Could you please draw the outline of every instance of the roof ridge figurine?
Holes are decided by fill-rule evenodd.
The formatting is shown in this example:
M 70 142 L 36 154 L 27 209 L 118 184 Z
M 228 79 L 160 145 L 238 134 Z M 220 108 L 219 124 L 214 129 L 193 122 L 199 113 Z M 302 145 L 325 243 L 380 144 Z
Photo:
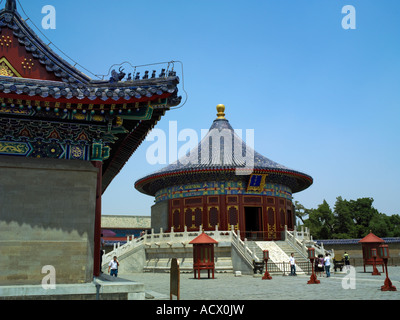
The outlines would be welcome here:
M 13 12 L 16 11 L 16 0 L 8 0 L 6 1 L 5 10 Z

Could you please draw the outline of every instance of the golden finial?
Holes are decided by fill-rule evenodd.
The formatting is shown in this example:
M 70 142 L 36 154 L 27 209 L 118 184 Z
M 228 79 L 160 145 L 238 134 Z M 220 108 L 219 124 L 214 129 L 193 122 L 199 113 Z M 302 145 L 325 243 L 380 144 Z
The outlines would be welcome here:
M 217 115 L 217 119 L 225 119 L 225 105 L 221 104 L 218 104 L 216 108 L 218 112 Z

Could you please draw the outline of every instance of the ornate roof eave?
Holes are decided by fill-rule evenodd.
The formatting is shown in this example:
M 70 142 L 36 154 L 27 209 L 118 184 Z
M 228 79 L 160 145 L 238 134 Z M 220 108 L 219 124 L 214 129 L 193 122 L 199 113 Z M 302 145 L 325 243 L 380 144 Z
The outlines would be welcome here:
M 81 123 L 89 121 L 86 115 L 93 113 L 105 115 L 104 119 L 110 124 L 114 116 L 123 119 L 123 127 L 117 128 L 112 133 L 115 139 L 108 158 L 103 161 L 103 178 L 102 182 L 104 191 L 141 143 L 149 132 L 170 107 L 179 105 L 181 101 L 178 91 L 179 78 L 173 70 L 166 72 L 164 68 L 157 77 L 154 72 L 150 77 L 147 70 L 141 80 L 137 73 L 133 80 L 128 76 L 124 81 L 125 73 L 112 70 L 110 80 L 94 80 L 63 59 L 50 48 L 50 44 L 44 43 L 17 12 L 15 0 L 7 0 L 4 9 L 0 10 L 0 33 L 14 38 L 19 46 L 25 49 L 27 54 L 40 65 L 40 69 L 44 76 L 43 78 L 22 76 L 20 72 L 12 72 L 13 76 L 0 76 L 0 94 L 1 106 L 10 117 L 17 117 L 21 110 L 43 110 L 43 113 L 60 112 L 58 110 L 77 112 L 85 115 Z
M 25 46 L 26 50 L 31 53 L 34 57 L 38 59 L 41 64 L 45 66 L 48 71 L 53 73 L 67 83 L 88 83 L 92 80 L 89 77 L 67 62 L 49 48 L 36 34 L 14 8 L 14 10 L 7 10 L 7 5 L 6 8 L 0 11 L 0 30 L 5 27 L 10 28 L 15 36 L 21 44 Z
M 168 109 L 156 109 L 152 114 L 151 119 L 146 121 L 140 121 L 138 127 L 133 131 L 125 136 L 123 140 L 120 143 L 118 149 L 113 157 L 108 160 L 106 160 L 103 166 L 102 189 L 103 194 L 115 176 L 119 173 L 131 156 L 137 149 L 145 139 L 148 133 L 157 123 L 165 113 Z
M 108 105 L 122 103 L 133 103 L 166 98 L 177 93 L 176 83 L 177 79 L 167 79 L 163 82 L 160 82 L 156 85 L 121 87 L 114 86 L 106 89 L 99 87 L 89 86 L 84 89 L 75 88 L 71 88 L 61 85 L 51 84 L 47 81 L 17 78 L 13 78 L 0 76 L 0 96 L 8 98 L 27 100 L 34 100 L 67 103 L 96 104 L 103 104 Z
M 119 80 L 94 80 L 70 64 L 54 52 L 48 45 L 44 43 L 20 16 L 15 7 L 15 1 L 7 2 L 5 9 L 0 10 L 0 33 L 3 28 L 8 28 L 12 30 L 13 34 L 18 40 L 33 57 L 60 81 L 55 81 L 9 77 L 0 76 L 0 92 L 14 85 L 23 87 L 31 96 L 44 96 L 40 93 L 36 94 L 31 91 L 45 92 L 45 97 L 47 97 L 47 92 L 53 90 L 53 96 L 60 99 L 59 91 L 66 89 L 70 91 L 65 94 L 65 98 L 89 99 L 90 100 L 101 99 L 104 101 L 110 100 L 110 104 L 118 100 L 125 100 L 144 98 L 144 99 L 167 93 L 171 94 L 176 91 L 179 80 L 175 73 L 168 74 L 162 73 L 157 77 L 151 78 L 137 79 L 125 81 Z
M 118 84 L 108 85 L 104 83 L 90 84 L 81 88 L 72 88 L 61 82 L 44 80 L 0 76 L 0 96 L 18 99 L 35 100 L 33 99 L 61 103 L 103 104 L 132 103 L 152 100 L 161 98 L 166 98 L 177 92 L 178 77 L 169 77 L 155 81 L 142 81 L 138 82 L 128 81 Z
M 184 180 L 189 183 L 203 181 L 209 181 L 209 177 L 216 174 L 222 176 L 223 174 L 226 179 L 228 179 L 248 181 L 250 174 L 237 174 L 241 171 L 248 172 L 249 168 L 232 168 L 223 167 L 219 168 L 196 169 L 188 170 L 179 170 L 175 171 L 151 174 L 139 180 L 135 184 L 135 188 L 142 193 L 149 195 L 154 196 L 157 191 L 163 188 L 179 184 L 176 182 L 178 177 L 185 176 Z M 283 176 L 287 177 L 290 185 L 289 186 L 293 193 L 299 192 L 309 187 L 313 183 L 313 179 L 311 176 L 295 171 L 278 169 L 254 168 L 251 174 L 268 174 L 265 182 L 277 182 L 276 176 Z

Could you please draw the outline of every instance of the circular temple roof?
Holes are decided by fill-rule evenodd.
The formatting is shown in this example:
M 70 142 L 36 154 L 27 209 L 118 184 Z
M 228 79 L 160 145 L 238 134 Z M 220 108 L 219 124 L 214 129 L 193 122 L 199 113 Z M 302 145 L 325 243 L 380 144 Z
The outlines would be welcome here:
M 146 194 L 154 196 L 158 190 L 175 185 L 179 185 L 209 181 L 222 181 L 231 180 L 236 181 L 240 180 L 247 183 L 251 174 L 267 174 L 266 182 L 279 184 L 287 186 L 291 189 L 293 193 L 301 191 L 309 187 L 313 182 L 312 177 L 304 173 L 290 169 L 261 155 L 248 145 L 237 135 L 227 119 L 225 119 L 225 109 L 224 105 L 217 105 L 218 114 L 207 134 L 196 147 L 183 157 L 162 169 L 140 179 L 135 184 L 135 188 L 139 191 Z

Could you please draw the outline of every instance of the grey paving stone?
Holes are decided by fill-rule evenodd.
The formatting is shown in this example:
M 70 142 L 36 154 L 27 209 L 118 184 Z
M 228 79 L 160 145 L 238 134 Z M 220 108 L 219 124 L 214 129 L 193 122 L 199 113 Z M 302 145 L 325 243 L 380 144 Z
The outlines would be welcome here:
M 371 270 L 365 274 L 362 267 L 356 267 L 353 274 L 341 273 L 332 274 L 331 278 L 320 277 L 321 284 L 306 284 L 311 276 L 303 275 L 294 277 L 277 274 L 272 274 L 272 280 L 262 280 L 260 276 L 244 275 L 237 277 L 232 273 L 215 273 L 215 279 L 208 279 L 206 274 L 202 274 L 202 279 L 194 279 L 193 273 L 180 273 L 180 290 L 181 300 L 400 300 L 400 267 L 389 267 L 389 278 L 398 291 L 390 292 L 384 292 L 380 290 L 386 276 L 383 272 L 380 276 L 371 276 Z M 121 277 L 143 283 L 146 291 L 153 299 L 169 297 L 170 279 L 169 273 L 134 273 L 121 275 Z

